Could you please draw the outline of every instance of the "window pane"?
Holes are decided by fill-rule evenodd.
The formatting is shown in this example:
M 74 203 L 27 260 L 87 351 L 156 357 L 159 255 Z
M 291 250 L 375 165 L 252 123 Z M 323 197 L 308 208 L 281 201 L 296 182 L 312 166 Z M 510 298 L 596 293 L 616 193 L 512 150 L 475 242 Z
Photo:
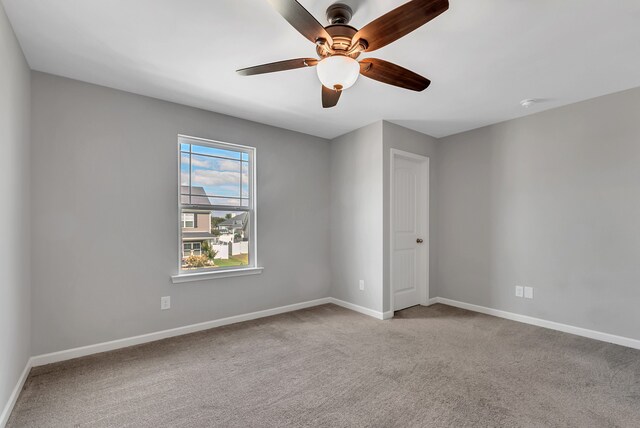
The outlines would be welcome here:
M 241 152 L 216 148 L 212 147 L 196 145 L 194 144 L 192 147 L 192 152 L 195 153 L 203 154 L 220 157 L 231 159 L 237 159 L 237 160 L 241 159 Z
M 190 183 L 191 187 L 189 192 L 188 181 L 188 160 L 184 155 L 181 161 L 181 166 L 182 182 L 183 188 L 182 193 L 189 193 L 192 195 L 191 204 L 207 205 L 213 205 L 218 204 L 236 206 L 241 205 L 236 200 L 223 198 L 237 198 L 241 197 L 242 187 L 242 162 L 237 160 L 213 158 L 208 156 L 196 155 L 191 155 L 191 179 Z M 213 200 L 221 196 L 223 200 Z M 248 172 L 248 166 L 244 168 Z M 184 188 L 185 183 L 188 186 Z
M 250 214 L 246 211 L 222 211 L 214 210 L 208 211 L 183 209 L 182 216 L 188 216 L 193 215 L 196 219 L 197 227 L 193 229 L 182 230 L 183 253 L 181 263 L 182 270 L 212 270 L 231 267 L 249 266 L 250 236 Z
M 212 205 L 220 205 L 224 206 L 237 207 L 241 206 L 241 202 L 239 198 L 235 198 L 215 197 L 209 198 L 209 199 Z
M 181 154 L 181 164 L 180 168 L 181 176 L 181 186 L 189 186 L 189 170 L 190 164 L 189 159 L 189 155 L 185 153 Z M 188 193 L 188 188 L 187 191 L 183 191 L 182 193 Z
M 190 150 L 190 146 L 189 144 L 181 143 L 180 146 L 180 150 L 184 152 L 189 152 Z
M 249 197 L 249 170 L 248 163 L 244 162 L 242 164 L 242 197 L 246 198 Z
M 182 216 L 182 227 L 185 228 L 194 228 L 195 226 L 195 214 L 191 213 L 183 213 Z

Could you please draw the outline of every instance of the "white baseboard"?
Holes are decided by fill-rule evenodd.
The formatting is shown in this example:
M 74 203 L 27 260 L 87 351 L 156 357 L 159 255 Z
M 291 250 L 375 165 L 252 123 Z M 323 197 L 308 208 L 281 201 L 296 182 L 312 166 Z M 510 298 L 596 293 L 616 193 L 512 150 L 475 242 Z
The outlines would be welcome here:
M 29 358 L 18 380 L 11 394 L 0 415 L 0 427 L 3 428 L 5 427 L 8 421 L 12 411 L 23 387 L 32 366 L 32 358 Z
M 382 320 L 394 317 L 392 311 L 386 312 L 381 312 L 377 311 L 345 301 L 330 297 L 329 300 L 332 303 L 345 308 Z
M 222 326 L 284 313 L 330 303 L 379 319 L 387 319 L 393 317 L 393 312 L 380 312 L 330 297 L 309 301 L 230 317 L 146 334 L 90 345 L 35 356 L 30 359 L 33 367 L 67 360 L 89 355 L 118 349 L 159 340 L 209 329 Z
M 425 306 L 430 306 L 434 304 L 438 303 L 438 299 L 437 297 L 435 298 L 429 298 Z
M 330 297 L 313 300 L 289 305 L 230 317 L 151 333 L 76 348 L 34 356 L 31 360 L 34 367 L 89 355 L 127 347 L 200 331 L 236 323 L 270 316 L 334 302 Z
M 640 349 L 640 340 L 620 336 L 573 326 L 523 315 L 505 311 L 439 297 L 431 300 L 436 300 L 435 303 L 439 303 L 485 314 L 528 324 L 559 331 L 627 347 L 636 349 Z

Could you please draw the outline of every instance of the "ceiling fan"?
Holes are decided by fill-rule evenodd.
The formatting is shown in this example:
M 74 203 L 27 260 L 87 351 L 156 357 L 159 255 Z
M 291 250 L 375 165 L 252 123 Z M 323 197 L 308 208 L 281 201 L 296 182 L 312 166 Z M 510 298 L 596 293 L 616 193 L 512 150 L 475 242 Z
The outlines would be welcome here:
M 355 60 L 364 52 L 371 52 L 387 45 L 425 24 L 447 10 L 449 6 L 448 0 L 412 0 L 369 23 L 359 30 L 349 25 L 353 12 L 347 4 L 336 3 L 328 7 L 326 14 L 330 25 L 323 27 L 297 0 L 269 0 L 272 6 L 297 30 L 314 44 L 319 58 L 300 58 L 265 64 L 237 70 L 240 75 L 246 76 L 316 66 L 319 79 L 322 84 L 322 103 L 324 108 L 334 107 L 338 103 L 341 93 L 353 85 L 360 74 L 372 79 L 388 84 L 415 91 L 421 91 L 427 88 L 431 82 L 426 78 L 395 64 L 377 58 L 365 58 L 359 62 Z

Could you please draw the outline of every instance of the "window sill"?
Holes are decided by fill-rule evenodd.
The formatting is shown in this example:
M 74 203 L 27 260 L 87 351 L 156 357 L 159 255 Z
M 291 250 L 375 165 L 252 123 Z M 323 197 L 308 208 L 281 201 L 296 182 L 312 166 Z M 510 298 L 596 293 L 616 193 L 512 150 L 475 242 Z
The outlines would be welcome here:
M 250 268 L 235 269 L 213 272 L 183 273 L 184 274 L 173 275 L 171 278 L 173 284 L 205 280 L 224 278 L 231 277 L 251 275 L 261 274 L 264 268 L 262 267 L 252 267 Z

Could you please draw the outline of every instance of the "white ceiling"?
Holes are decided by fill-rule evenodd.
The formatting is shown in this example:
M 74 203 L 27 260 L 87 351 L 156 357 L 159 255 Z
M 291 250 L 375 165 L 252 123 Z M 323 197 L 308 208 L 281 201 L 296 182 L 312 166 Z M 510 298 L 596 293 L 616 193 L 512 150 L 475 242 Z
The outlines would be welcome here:
M 315 47 L 299 34 L 263 0 L 2 0 L 29 63 L 33 69 L 231 115 L 323 137 L 332 138 L 382 118 L 437 137 L 444 136 L 609 93 L 640 86 L 640 0 L 450 0 L 450 10 L 399 41 L 365 56 L 384 58 L 431 78 L 433 84 L 423 93 L 415 93 L 362 78 L 343 94 L 337 109 L 321 109 L 320 88 L 314 69 L 305 69 L 242 78 L 234 72 L 238 68 L 285 59 L 313 56 Z M 357 10 L 351 24 L 357 28 L 406 1 L 402 0 L 344 0 Z M 326 23 L 323 13 L 332 0 L 300 0 L 322 23 Z M 540 98 L 546 101 L 525 110 L 518 103 L 524 98 Z

